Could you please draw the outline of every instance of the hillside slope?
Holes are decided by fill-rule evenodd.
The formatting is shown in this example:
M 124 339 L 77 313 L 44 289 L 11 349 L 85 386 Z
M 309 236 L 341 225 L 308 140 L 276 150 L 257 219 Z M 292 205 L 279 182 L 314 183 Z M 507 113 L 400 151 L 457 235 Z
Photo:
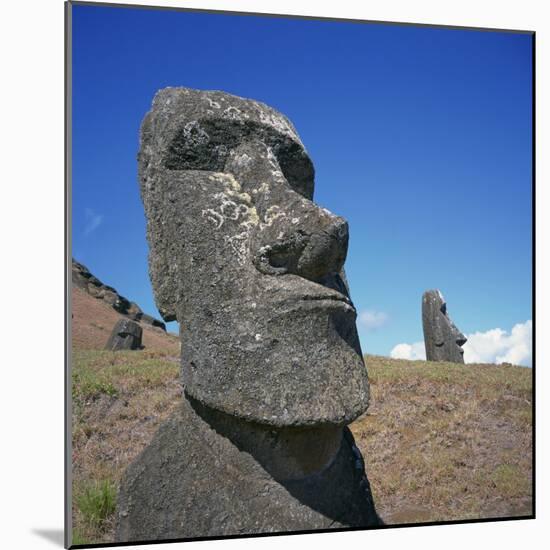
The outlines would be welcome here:
M 71 337 L 73 349 L 103 349 L 116 322 L 124 316 L 103 301 L 95 298 L 80 288 L 73 285 L 72 290 L 72 308 Z M 142 342 L 146 350 L 155 350 L 170 353 L 175 356 L 179 356 L 179 338 L 175 335 L 166 332 L 162 329 L 146 323 L 140 323 L 143 329 Z
M 527 515 L 531 513 L 531 369 L 513 366 L 467 365 L 398 360 L 374 356 L 366 356 L 371 382 L 371 406 L 368 413 L 350 425 L 363 455 L 379 513 L 388 524 Z M 76 340 L 73 350 L 73 471 L 75 543 L 113 542 L 114 505 L 118 483 L 125 468 L 149 442 L 160 423 L 174 411 L 182 396 L 174 342 L 159 341 L 142 351 L 116 352 L 92 350 L 91 341 Z
M 532 507 L 531 476 L 532 448 L 532 369 L 516 366 L 442 363 L 434 362 L 397 360 L 384 357 L 368 356 L 367 361 L 371 383 L 371 405 L 366 415 L 354 422 L 351 428 L 364 455 L 378 508 L 387 523 L 402 523 L 531 515 Z

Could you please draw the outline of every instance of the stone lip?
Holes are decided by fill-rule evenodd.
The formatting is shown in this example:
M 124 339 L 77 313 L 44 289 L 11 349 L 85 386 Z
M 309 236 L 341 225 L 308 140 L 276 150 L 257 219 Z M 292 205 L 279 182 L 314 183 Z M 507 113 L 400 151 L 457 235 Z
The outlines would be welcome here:
M 87 267 L 72 258 L 72 282 L 76 287 L 80 288 L 95 298 L 102 300 L 119 313 L 126 316 L 131 319 L 141 322 L 166 331 L 166 327 L 163 322 L 143 312 L 139 306 L 118 293 L 116 289 L 101 282 L 98 278 L 93 275 Z
M 254 436 L 248 441 L 250 430 L 255 434 L 259 428 L 243 428 L 243 423 L 210 411 L 184 397 L 181 408 L 161 426 L 151 443 L 125 472 L 119 491 L 116 521 L 116 542 L 207 537 L 301 531 L 305 530 L 376 526 L 382 524 L 375 509 L 362 457 L 348 429 L 344 427 L 336 455 L 329 465 L 317 473 L 292 480 L 277 480 L 265 466 L 264 459 L 256 457 L 253 444 Z M 307 452 L 306 446 L 298 450 L 302 455 Z M 271 439 L 278 439 L 276 430 Z
M 459 363 L 464 363 L 463 351 L 462 346 L 468 341 L 462 332 L 454 325 L 448 314 L 446 302 L 441 292 L 435 289 L 425 291 L 422 298 L 422 318 L 427 361 L 443 361 Z

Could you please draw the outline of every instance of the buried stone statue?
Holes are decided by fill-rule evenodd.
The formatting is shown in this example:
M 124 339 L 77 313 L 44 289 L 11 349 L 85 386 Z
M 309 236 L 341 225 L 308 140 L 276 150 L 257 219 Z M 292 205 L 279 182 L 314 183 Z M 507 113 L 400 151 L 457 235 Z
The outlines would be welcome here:
M 106 344 L 105 349 L 110 351 L 129 350 L 136 350 L 142 348 L 142 329 L 140 325 L 134 321 L 126 318 L 122 318 L 117 321 Z
M 368 409 L 369 385 L 355 326 L 356 312 L 349 296 L 343 269 L 348 243 L 347 221 L 312 203 L 315 169 L 292 125 L 284 116 L 264 104 L 223 93 L 171 87 L 158 92 L 142 124 L 139 169 L 141 192 L 147 219 L 150 273 L 158 309 L 166 321 L 177 320 L 181 328 L 181 364 L 184 395 L 180 409 L 162 425 L 151 443 L 127 470 L 122 480 L 117 509 L 117 541 L 202 537 L 379 525 L 362 457 L 346 425 Z
M 443 296 L 439 290 L 429 290 L 423 293 L 422 302 L 422 317 L 426 354 L 427 361 L 444 361 L 458 363 L 464 363 L 463 351 L 462 346 L 468 341 L 462 333 L 454 324 L 448 315 L 446 302 Z

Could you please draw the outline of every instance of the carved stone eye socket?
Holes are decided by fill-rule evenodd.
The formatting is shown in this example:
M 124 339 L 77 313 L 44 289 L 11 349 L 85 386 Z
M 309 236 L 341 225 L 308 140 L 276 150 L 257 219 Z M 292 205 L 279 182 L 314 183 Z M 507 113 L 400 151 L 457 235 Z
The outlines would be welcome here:
M 285 177 L 294 190 L 307 199 L 312 200 L 313 196 L 314 171 L 313 164 L 304 150 L 295 143 L 289 141 L 274 148 L 275 155 Z
M 197 123 L 193 124 L 189 123 L 182 129 L 177 132 L 168 147 L 164 160 L 164 166 L 169 169 L 174 170 L 197 170 L 218 171 L 222 171 L 228 151 L 227 147 L 224 143 L 218 142 L 210 135 Z
M 163 163 L 166 168 L 173 170 L 191 170 L 222 171 L 231 150 L 248 141 L 256 139 L 261 141 L 271 148 L 285 178 L 294 190 L 306 198 L 311 200 L 313 196 L 314 170 L 312 162 L 304 149 L 296 142 L 260 125 L 249 123 L 244 124 L 221 119 L 222 120 L 201 120 L 191 121 L 177 131 L 170 142 L 164 155 Z
M 441 312 L 445 315 L 447 315 L 447 308 L 446 303 L 443 303 L 440 309 Z

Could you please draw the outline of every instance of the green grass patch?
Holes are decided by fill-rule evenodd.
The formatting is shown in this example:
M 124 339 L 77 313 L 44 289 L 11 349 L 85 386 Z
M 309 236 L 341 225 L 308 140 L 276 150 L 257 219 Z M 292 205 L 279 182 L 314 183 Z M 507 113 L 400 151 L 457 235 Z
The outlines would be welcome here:
M 521 474 L 521 472 L 517 466 L 512 464 L 500 464 L 495 469 L 492 476 L 492 480 L 499 492 L 503 495 L 509 497 L 518 496 L 524 494 L 527 488 L 526 485 L 525 480 Z
M 74 528 L 73 527 L 72 540 L 71 546 L 78 545 L 83 545 L 92 543 L 93 541 L 88 540 L 78 529 Z
M 94 400 L 102 394 L 113 396 L 117 395 L 117 390 L 112 383 L 104 373 L 84 368 L 77 370 L 73 370 L 73 388 L 72 393 L 73 399 Z
M 179 365 L 167 359 L 162 353 L 151 351 L 121 351 L 117 352 L 89 350 L 75 350 L 73 354 L 72 375 L 72 391 L 73 399 L 80 401 L 88 401 L 96 399 L 103 394 L 109 396 L 116 396 L 123 392 L 131 392 L 147 388 L 151 389 L 161 387 L 178 376 L 179 370 Z
M 370 378 L 373 383 L 382 382 L 402 381 L 406 380 L 412 382 L 415 378 L 424 381 L 438 382 L 471 387 L 497 390 L 500 395 L 505 389 L 529 396 L 532 388 L 532 369 L 528 368 L 506 365 L 493 365 L 461 364 L 442 362 L 412 361 L 395 359 L 380 356 L 366 355 L 365 360 Z
M 109 480 L 101 480 L 103 481 L 93 483 L 84 487 L 82 491 L 75 496 L 76 505 L 87 523 L 99 528 L 108 517 L 115 513 L 116 499 L 116 486 Z

